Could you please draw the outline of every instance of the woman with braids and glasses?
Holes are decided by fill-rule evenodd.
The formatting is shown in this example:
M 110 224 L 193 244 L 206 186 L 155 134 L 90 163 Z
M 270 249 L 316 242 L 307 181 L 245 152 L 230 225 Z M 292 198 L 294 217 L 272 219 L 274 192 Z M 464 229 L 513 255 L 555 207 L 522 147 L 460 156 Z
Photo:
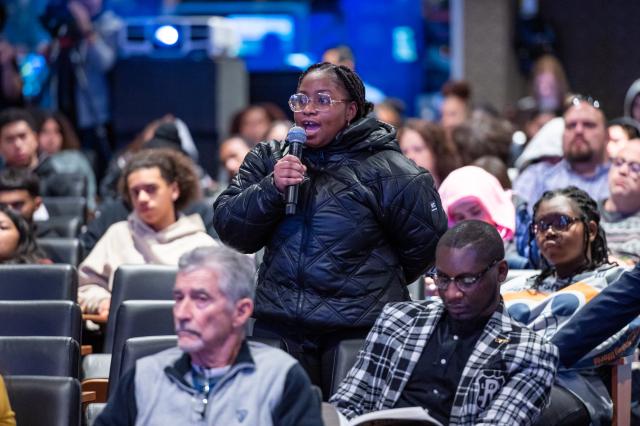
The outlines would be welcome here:
M 541 254 L 541 273 L 532 277 L 516 278 L 503 285 L 501 291 L 510 315 L 550 340 L 594 297 L 623 273 L 624 269 L 608 262 L 608 249 L 604 231 L 601 227 L 597 203 L 584 191 L 574 186 L 564 188 L 545 192 L 533 207 L 533 222 L 530 229 L 530 238 L 536 242 Z M 608 339 L 586 356 L 577 365 L 580 369 L 560 371 L 556 382 L 557 386 L 552 393 L 551 404 L 538 424 L 542 425 L 567 424 L 598 424 L 611 422 L 611 401 L 603 381 L 594 368 L 611 360 L 606 354 L 617 354 L 614 350 L 625 342 L 627 329 L 623 329 Z
M 284 338 L 290 352 L 302 363 L 314 383 L 323 387 L 327 398 L 331 372 L 322 370 L 322 358 L 331 366 L 330 353 L 340 340 L 348 338 L 364 338 L 387 302 L 410 300 L 406 286 L 418 278 L 433 261 L 437 240 L 446 231 L 447 221 L 431 175 L 403 156 L 398 145 L 394 128 L 369 116 L 373 106 L 366 101 L 363 82 L 350 68 L 319 62 L 303 72 L 298 83 L 297 91 L 289 100 L 296 124 L 304 129 L 307 136 L 301 160 L 289 154 L 289 145 L 270 142 L 260 143 L 246 156 L 238 174 L 214 204 L 214 225 L 222 241 L 248 254 L 266 248 L 257 280 L 254 336 Z M 290 185 L 300 185 L 296 214 L 285 215 L 285 189 Z

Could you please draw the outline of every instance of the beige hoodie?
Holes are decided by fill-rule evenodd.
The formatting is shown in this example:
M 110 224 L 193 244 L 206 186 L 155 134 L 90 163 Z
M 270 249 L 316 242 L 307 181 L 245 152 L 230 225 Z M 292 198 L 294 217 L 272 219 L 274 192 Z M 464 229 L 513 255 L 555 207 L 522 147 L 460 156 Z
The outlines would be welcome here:
M 219 243 L 209 236 L 205 231 L 204 223 L 199 215 L 182 216 L 173 224 L 159 232 L 155 231 L 138 218 L 135 213 L 131 213 L 126 221 L 118 222 L 112 225 L 97 243 L 92 251 L 79 267 L 79 282 L 78 301 L 85 313 L 97 313 L 100 302 L 111 297 L 111 290 L 115 271 L 121 264 L 151 264 L 176 265 L 181 255 L 197 247 L 218 245 Z

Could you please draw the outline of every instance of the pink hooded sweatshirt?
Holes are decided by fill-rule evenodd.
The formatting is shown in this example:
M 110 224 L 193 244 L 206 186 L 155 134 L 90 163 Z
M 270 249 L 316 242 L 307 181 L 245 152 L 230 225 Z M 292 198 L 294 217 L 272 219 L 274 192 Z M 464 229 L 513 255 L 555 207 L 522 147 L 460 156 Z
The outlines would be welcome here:
M 509 241 L 513 238 L 516 226 L 515 207 L 512 200 L 512 194 L 510 190 L 504 190 L 498 180 L 492 175 L 480 167 L 474 166 L 465 166 L 450 173 L 440 186 L 439 191 L 443 207 L 449 218 L 449 227 L 456 225 L 452 219 L 452 207 L 460 201 L 476 201 L 490 217 L 504 241 Z

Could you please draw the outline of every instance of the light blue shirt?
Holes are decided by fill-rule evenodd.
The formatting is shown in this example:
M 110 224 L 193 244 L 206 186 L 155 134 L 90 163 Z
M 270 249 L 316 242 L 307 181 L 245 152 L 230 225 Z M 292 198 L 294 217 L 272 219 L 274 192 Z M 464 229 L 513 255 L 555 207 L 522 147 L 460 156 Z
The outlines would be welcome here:
M 537 163 L 530 166 L 525 169 L 516 180 L 514 184 L 514 192 L 528 203 L 528 208 L 530 212 L 534 204 L 542 195 L 545 191 L 558 189 L 573 185 L 585 191 L 595 200 L 606 199 L 609 195 L 608 181 L 609 163 L 598 166 L 594 174 L 587 177 L 576 173 L 568 162 L 564 159 L 555 164 L 544 162 Z

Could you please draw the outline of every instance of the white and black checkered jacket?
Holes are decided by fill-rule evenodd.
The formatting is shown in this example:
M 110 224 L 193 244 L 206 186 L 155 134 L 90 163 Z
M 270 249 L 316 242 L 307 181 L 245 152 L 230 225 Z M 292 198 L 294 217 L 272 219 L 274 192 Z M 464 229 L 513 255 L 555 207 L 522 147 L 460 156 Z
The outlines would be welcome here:
M 528 425 L 533 423 L 547 403 L 558 363 L 558 351 L 556 347 L 509 317 L 502 303 L 489 320 L 466 364 L 456 392 L 449 421 L 449 425 Z M 354 366 L 330 400 L 348 419 L 365 413 L 394 407 L 444 310 L 443 302 L 436 301 L 392 303 L 386 306 L 370 332 Z

